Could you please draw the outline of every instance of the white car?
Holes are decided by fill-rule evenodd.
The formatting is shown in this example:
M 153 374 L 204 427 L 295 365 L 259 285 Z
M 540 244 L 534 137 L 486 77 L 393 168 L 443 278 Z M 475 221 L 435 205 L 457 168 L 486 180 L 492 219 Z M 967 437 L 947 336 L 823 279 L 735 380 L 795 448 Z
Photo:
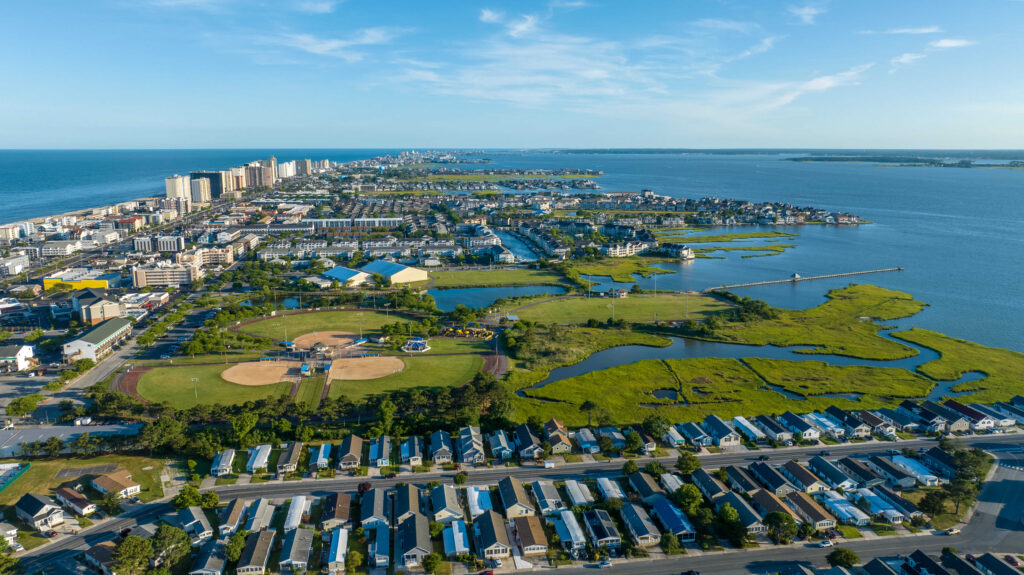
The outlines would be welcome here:
M 962 530 L 956 527 L 952 527 L 948 529 L 945 531 L 946 535 L 956 535 L 960 533 L 961 531 Z
M 826 539 L 822 541 L 817 545 L 821 548 L 824 548 L 833 547 L 834 545 L 832 541 L 828 539 Z

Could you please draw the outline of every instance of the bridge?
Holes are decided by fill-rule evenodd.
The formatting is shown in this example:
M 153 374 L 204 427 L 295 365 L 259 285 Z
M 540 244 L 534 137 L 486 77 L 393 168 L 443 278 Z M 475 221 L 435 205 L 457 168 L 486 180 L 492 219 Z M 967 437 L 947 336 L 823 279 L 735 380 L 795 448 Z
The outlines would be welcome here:
M 750 287 L 801 282 L 815 280 L 836 278 L 861 275 L 890 272 L 903 271 L 902 267 L 888 268 L 821 275 L 804 277 L 796 274 L 787 279 L 753 282 L 718 286 L 703 290 L 702 293 L 709 293 L 715 291 L 727 290 Z

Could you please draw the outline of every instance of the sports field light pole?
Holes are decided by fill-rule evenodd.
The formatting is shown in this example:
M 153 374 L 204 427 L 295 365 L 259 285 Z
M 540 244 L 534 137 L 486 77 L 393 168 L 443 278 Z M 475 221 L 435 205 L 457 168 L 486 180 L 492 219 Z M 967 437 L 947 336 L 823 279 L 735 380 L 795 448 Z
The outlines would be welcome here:
M 196 400 L 198 400 L 197 387 L 198 378 L 192 376 L 191 380 L 194 386 L 194 392 Z
M 612 318 L 611 318 L 614 323 L 615 319 L 615 311 L 614 300 L 611 301 L 613 302 L 605 307 L 607 307 L 611 309 L 612 313 Z

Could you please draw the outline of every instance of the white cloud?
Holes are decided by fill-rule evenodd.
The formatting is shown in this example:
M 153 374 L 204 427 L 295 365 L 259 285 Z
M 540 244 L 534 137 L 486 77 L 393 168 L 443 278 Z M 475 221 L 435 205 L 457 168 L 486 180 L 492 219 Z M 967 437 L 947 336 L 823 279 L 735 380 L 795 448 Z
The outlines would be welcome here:
M 361 60 L 365 54 L 349 49 L 353 47 L 386 44 L 396 37 L 398 33 L 395 29 L 379 27 L 377 28 L 368 28 L 356 31 L 351 37 L 346 39 L 330 38 L 323 38 L 308 34 L 284 34 L 262 38 L 264 43 L 288 47 L 316 55 L 333 57 L 352 62 Z
M 317 14 L 327 14 L 333 12 L 337 2 L 332 0 L 321 0 L 319 1 L 303 1 L 299 2 L 294 6 L 296 11 Z
M 938 26 L 926 26 L 924 27 L 910 27 L 896 28 L 879 31 L 862 31 L 861 34 L 876 34 L 899 35 L 919 35 L 936 34 L 944 31 Z
M 912 53 L 905 53 L 890 59 L 890 68 L 889 73 L 891 74 L 896 72 L 900 67 L 908 65 L 920 60 L 926 58 L 926 54 Z
M 695 20 L 692 24 L 697 27 L 713 30 L 724 31 L 729 31 L 747 33 L 760 27 L 757 23 L 749 22 L 710 18 Z
M 213 11 L 223 8 L 228 2 L 228 0 L 150 0 L 149 4 L 157 7 L 166 8 L 178 8 L 202 10 Z
M 814 24 L 816 17 L 826 12 L 824 9 L 819 6 L 811 4 L 809 4 L 802 6 L 792 6 L 788 7 L 788 12 L 799 19 L 804 24 Z
M 532 15 L 525 15 L 508 25 L 508 35 L 518 38 L 528 35 L 537 29 L 538 23 L 537 17 Z
M 772 37 L 766 37 L 759 43 L 741 52 L 729 60 L 736 60 L 745 58 L 766 52 L 772 49 L 778 41 L 782 39 L 782 36 L 776 36 Z
M 767 105 L 768 108 L 778 108 L 789 104 L 805 94 L 826 91 L 839 87 L 859 84 L 862 74 L 874 66 L 873 62 L 853 67 L 843 72 L 830 75 L 820 76 L 804 82 L 782 86 L 774 97 L 770 99 Z
M 976 42 L 964 39 L 954 39 L 948 38 L 946 39 L 937 40 L 929 43 L 930 47 L 938 49 L 944 49 L 964 47 L 972 45 Z
M 504 16 L 502 12 L 492 10 L 485 8 L 480 11 L 479 21 L 487 23 L 498 23 L 502 21 Z
M 554 9 L 576 9 L 590 6 L 586 0 L 551 0 L 548 4 L 549 8 Z

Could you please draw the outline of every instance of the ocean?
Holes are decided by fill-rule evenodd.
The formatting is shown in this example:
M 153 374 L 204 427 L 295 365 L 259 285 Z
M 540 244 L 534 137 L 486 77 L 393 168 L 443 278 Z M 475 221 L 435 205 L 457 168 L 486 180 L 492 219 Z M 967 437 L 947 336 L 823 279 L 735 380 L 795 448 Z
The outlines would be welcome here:
M 779 307 L 800 308 L 821 304 L 828 290 L 852 283 L 869 283 L 909 292 L 930 306 L 913 318 L 894 323 L 931 329 L 984 344 L 1024 351 L 1024 237 L 1020 229 L 1024 219 L 1024 170 L 975 168 L 971 169 L 881 166 L 865 163 L 790 162 L 791 152 L 726 153 L 663 152 L 494 152 L 486 152 L 497 168 L 590 168 L 606 172 L 598 181 L 604 191 L 638 191 L 645 188 L 664 195 L 696 198 L 710 196 L 758 201 L 781 201 L 856 214 L 874 223 L 847 227 L 815 225 L 779 229 L 800 234 L 784 242 L 798 246 L 773 257 L 742 258 L 740 252 L 728 252 L 723 259 L 699 259 L 658 278 L 658 289 L 699 289 L 725 284 L 852 271 L 902 266 L 906 271 L 840 279 L 742 289 L 736 293 L 763 299 Z M 8 151 L 0 151 L 0 199 L 6 206 L 0 221 L 9 222 L 163 193 L 163 177 L 203 169 L 222 169 L 274 155 L 281 161 L 308 158 L 340 161 L 366 158 L 398 150 L 317 150 Z M 1006 153 L 970 153 L 965 156 L 1006 160 Z M 650 288 L 654 280 L 643 280 L 642 285 Z M 751 231 L 747 227 L 719 231 Z

